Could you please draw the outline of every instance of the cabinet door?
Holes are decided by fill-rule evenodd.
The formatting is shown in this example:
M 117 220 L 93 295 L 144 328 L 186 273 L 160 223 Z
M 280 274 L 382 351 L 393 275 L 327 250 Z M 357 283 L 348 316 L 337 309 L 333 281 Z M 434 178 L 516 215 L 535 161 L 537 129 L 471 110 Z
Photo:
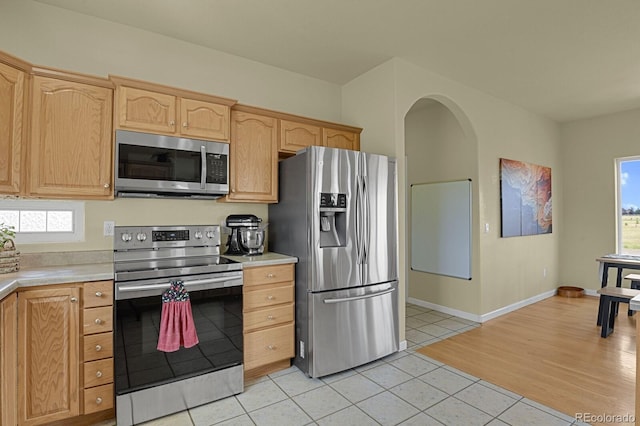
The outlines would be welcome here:
M 17 295 L 14 293 L 2 300 L 0 304 L 0 425 L 13 425 L 17 424 L 17 398 L 16 398 L 17 386 Z
M 228 201 L 264 202 L 277 202 L 277 119 L 244 112 L 232 111 L 231 116 L 230 171 L 230 185 L 231 191 L 228 197 Z
M 38 76 L 33 79 L 32 110 L 32 127 L 30 161 L 30 194 L 34 195 L 71 198 L 111 199 L 114 195 L 111 187 L 112 175 L 112 89 Z
M 323 146 L 334 148 L 338 148 L 360 151 L 359 135 L 360 134 L 346 131 L 324 128 L 323 131 Z
M 181 127 L 180 131 L 181 135 L 191 137 L 198 138 L 211 139 L 221 141 L 228 141 L 229 137 L 229 124 L 230 110 L 228 106 L 207 102 L 185 98 L 181 98 L 180 103 L 180 111 Z
M 322 130 L 320 127 L 286 120 L 281 120 L 280 127 L 280 141 L 279 152 L 295 153 L 299 150 L 311 146 L 322 146 Z
M 176 131 L 176 96 L 124 86 L 118 87 L 118 110 L 117 115 L 118 123 L 118 127 L 136 130 L 148 131 L 157 133 L 174 134 Z
M 36 425 L 79 415 L 79 329 L 78 306 L 79 290 L 75 288 L 57 288 L 21 292 L 18 297 L 18 392 L 20 425 Z
M 0 63 L 0 194 L 17 194 L 20 189 L 20 162 L 23 134 L 24 97 L 25 81 L 25 73 L 12 67 Z

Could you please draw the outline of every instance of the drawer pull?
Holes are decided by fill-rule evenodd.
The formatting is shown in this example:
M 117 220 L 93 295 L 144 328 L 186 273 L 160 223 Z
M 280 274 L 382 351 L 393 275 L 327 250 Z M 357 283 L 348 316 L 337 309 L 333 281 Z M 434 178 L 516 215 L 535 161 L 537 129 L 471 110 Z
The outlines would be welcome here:
M 103 400 L 102 399 L 101 397 L 97 397 L 96 400 L 96 404 L 99 405 L 101 404 Z
M 98 352 L 102 350 L 102 346 L 98 344 L 98 345 L 95 346 L 95 350 Z
M 95 324 L 99 325 L 103 323 L 103 322 L 100 318 L 96 318 L 94 322 L 95 322 Z
M 270 295 L 266 297 L 268 301 L 269 300 L 273 300 L 276 298 L 272 295 Z
M 269 273 L 265 276 L 268 278 L 273 278 L 276 276 L 272 273 Z
M 269 320 L 273 320 L 276 318 L 272 315 L 268 315 L 267 318 Z
M 271 350 L 275 350 L 278 348 L 274 345 L 270 345 L 266 347 L 268 348 L 266 349 Z
M 99 291 L 95 293 L 95 296 L 100 298 L 101 297 L 103 296 L 103 293 Z
M 71 297 L 70 300 L 72 303 L 75 303 L 79 300 L 75 297 Z
M 96 373 L 96 377 L 99 378 L 100 378 L 104 375 L 103 374 L 99 369 Z

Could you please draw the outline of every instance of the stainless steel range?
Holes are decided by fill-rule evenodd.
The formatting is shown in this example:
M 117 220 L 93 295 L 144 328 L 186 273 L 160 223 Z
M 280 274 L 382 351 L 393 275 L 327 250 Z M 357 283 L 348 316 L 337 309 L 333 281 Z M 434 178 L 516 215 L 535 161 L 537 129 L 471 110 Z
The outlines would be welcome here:
M 242 264 L 220 256 L 220 226 L 197 226 L 116 227 L 114 241 L 115 299 L 114 322 L 114 360 L 117 425 L 133 425 L 243 392 L 243 376 L 242 293 L 243 275 Z M 162 295 L 172 280 L 181 280 L 189 294 L 193 319 L 199 343 L 191 348 L 180 347 L 176 352 L 165 352 L 157 350 L 162 307 Z

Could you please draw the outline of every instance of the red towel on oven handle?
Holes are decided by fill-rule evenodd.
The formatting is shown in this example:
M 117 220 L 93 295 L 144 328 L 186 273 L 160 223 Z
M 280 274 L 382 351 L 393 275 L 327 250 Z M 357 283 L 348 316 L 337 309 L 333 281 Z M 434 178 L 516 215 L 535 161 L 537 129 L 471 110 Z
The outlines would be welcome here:
M 193 318 L 190 300 L 187 292 L 181 280 L 171 281 L 170 287 L 162 296 L 163 301 L 162 305 L 161 320 L 157 349 L 166 352 L 173 352 L 178 350 L 182 346 L 189 348 L 198 344 L 198 339 Z

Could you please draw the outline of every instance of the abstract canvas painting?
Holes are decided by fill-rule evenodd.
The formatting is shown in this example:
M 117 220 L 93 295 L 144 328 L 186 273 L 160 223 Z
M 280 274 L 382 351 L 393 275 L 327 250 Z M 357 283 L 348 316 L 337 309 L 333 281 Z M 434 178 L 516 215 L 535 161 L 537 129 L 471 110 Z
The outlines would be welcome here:
M 552 233 L 552 215 L 551 168 L 528 163 L 500 158 L 501 205 L 501 236 L 506 237 Z

